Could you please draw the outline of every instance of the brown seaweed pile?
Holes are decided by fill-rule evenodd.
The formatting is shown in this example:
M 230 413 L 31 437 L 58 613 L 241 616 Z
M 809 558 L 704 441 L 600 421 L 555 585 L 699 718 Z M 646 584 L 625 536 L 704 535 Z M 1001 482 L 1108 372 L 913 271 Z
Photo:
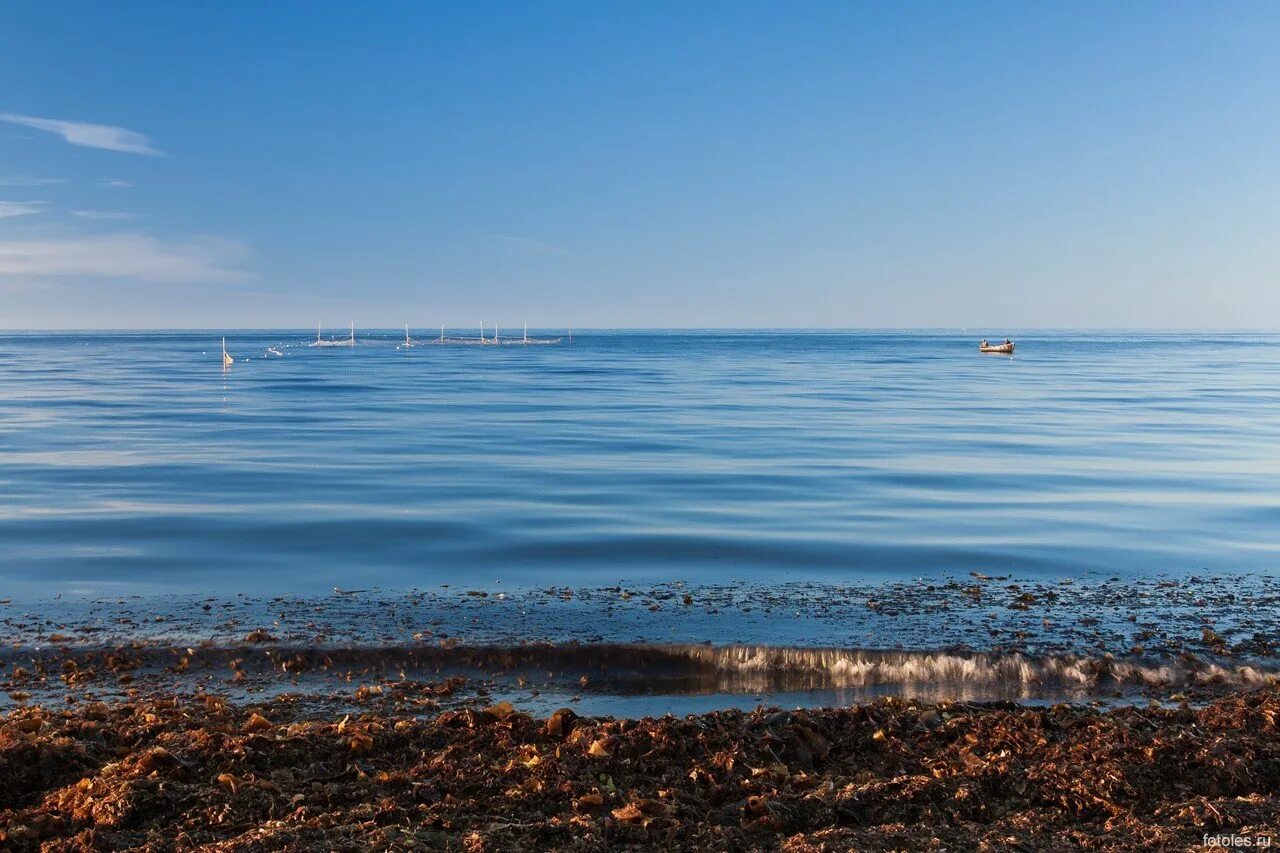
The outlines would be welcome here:
M 0 722 L 0 848 L 20 850 L 177 850 L 209 845 L 218 850 L 648 850 L 898 850 L 1187 849 L 1208 834 L 1276 834 L 1280 802 L 1280 692 L 1275 687 L 1225 697 L 1205 707 L 1092 709 L 1069 705 L 1030 709 L 1011 704 L 918 703 L 889 698 L 851 709 L 724 711 L 680 718 L 622 720 L 582 718 L 567 709 L 538 720 L 507 705 L 437 711 L 435 701 L 458 684 L 402 684 L 395 699 L 339 716 L 284 698 L 241 706 L 214 695 L 187 695 L 79 705 L 66 711 L 34 706 L 10 711 Z

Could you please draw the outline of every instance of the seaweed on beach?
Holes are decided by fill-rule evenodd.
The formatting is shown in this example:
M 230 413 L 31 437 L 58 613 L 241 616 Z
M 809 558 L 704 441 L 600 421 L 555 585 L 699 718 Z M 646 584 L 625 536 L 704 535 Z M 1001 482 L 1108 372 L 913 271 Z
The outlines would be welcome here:
M 0 846 L 17 850 L 178 850 L 210 845 L 219 850 L 648 850 L 895 850 L 1186 849 L 1207 834 L 1276 834 L 1280 802 L 1280 691 L 1274 688 L 1224 697 L 1203 708 L 1124 707 L 1104 712 L 1075 705 L 1033 708 L 1007 703 L 919 703 L 895 699 L 838 709 L 722 711 L 681 718 L 613 719 L 580 717 L 568 708 L 539 720 L 506 704 L 433 710 L 429 699 L 460 687 L 452 682 L 402 684 L 365 693 L 363 708 L 342 715 L 284 697 L 257 703 L 235 703 L 214 695 L 157 696 L 57 710 L 38 706 L 13 710 L 0 721 Z

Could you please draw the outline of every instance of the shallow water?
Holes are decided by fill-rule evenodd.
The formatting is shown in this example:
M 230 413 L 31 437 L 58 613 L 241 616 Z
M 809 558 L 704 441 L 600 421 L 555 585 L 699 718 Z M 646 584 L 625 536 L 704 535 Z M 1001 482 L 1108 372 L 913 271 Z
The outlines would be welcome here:
M 807 583 L 705 586 L 656 584 L 638 588 L 552 588 L 514 592 L 448 588 L 413 592 L 335 592 L 319 597 L 151 595 L 106 599 L 69 598 L 0 605 L 0 710 L 17 701 L 62 702 L 72 684 L 79 699 L 108 698 L 137 690 L 159 695 L 205 689 L 243 700 L 287 693 L 312 702 L 348 704 L 352 693 L 373 684 L 398 689 L 457 675 L 470 686 L 454 697 L 467 702 L 504 699 L 541 714 L 569 703 L 580 712 L 635 715 L 766 704 L 825 705 L 867 701 L 888 694 L 927 699 L 1143 702 L 1205 701 L 1226 692 L 1280 683 L 1280 635 L 1273 615 L 1280 600 L 1280 580 L 1272 576 L 1190 577 L 1180 582 L 1142 579 L 1063 582 L 968 576 L 944 583 L 874 582 L 862 586 Z
M 236 365 L 221 371 L 217 338 L 209 333 L 5 334 L 0 342 L 0 585 L 12 598 L 169 592 L 316 593 L 338 586 L 400 589 L 450 582 L 518 586 L 686 580 L 692 583 L 872 580 L 1004 571 L 1054 578 L 1095 573 L 1121 577 L 1277 570 L 1280 554 L 1280 335 L 1020 333 L 1014 358 L 979 355 L 974 333 L 580 333 L 559 346 L 397 346 L 397 332 L 362 336 L 355 348 L 308 348 L 308 332 L 228 334 Z

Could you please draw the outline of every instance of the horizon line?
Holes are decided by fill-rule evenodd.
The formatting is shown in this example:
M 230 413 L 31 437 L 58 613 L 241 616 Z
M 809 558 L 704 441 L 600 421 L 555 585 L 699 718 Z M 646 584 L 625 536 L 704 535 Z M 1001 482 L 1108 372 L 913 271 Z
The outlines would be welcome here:
M 996 329 L 1013 333 L 1057 332 L 1238 333 L 1280 333 L 1280 327 L 1221 326 L 1189 327 L 1165 326 L 1009 326 L 1005 327 L 917 326 L 888 326 L 580 326 L 528 326 L 538 330 L 572 330 L 578 332 L 841 332 L 945 332 L 979 333 Z M 120 326 L 116 327 L 0 327 L 0 334 L 21 333 L 96 333 L 129 332 L 210 333 L 313 332 L 312 326 L 214 327 L 149 326 Z M 406 328 L 402 325 L 355 327 L 370 332 L 401 332 Z M 474 325 L 451 325 L 446 322 L 445 329 L 472 329 Z M 438 325 L 415 326 L 409 323 L 409 329 L 440 329 Z M 520 329 L 521 325 L 512 325 L 512 329 Z M 486 331 L 494 328 L 486 323 Z M 342 324 L 330 328 L 341 329 Z

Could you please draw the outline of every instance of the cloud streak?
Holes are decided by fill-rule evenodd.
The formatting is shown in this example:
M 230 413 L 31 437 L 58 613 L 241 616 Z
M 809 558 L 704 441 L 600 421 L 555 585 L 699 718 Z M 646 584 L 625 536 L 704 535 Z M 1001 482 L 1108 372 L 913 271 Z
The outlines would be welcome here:
M 11 201 L 0 201 L 0 219 L 40 213 L 45 211 L 47 203 L 42 201 L 19 202 Z
M 511 246 L 536 254 L 566 256 L 570 254 L 567 250 L 549 243 L 535 239 L 511 235 L 494 235 L 497 239 Z
M 119 233 L 99 236 L 0 241 L 0 278 L 83 277 L 122 278 L 161 283 L 234 282 L 250 279 L 250 273 L 238 267 L 246 260 L 247 252 L 241 244 L 223 239 L 206 238 L 183 241 L 161 241 L 149 235 L 137 233 Z
M 5 178 L 0 178 L 0 186 L 11 187 L 33 187 L 55 185 L 65 183 L 65 179 L 59 178 L 44 178 L 25 176 L 12 176 Z
M 162 152 L 152 146 L 149 139 L 144 135 L 121 127 L 83 122 L 42 118 L 8 113 L 0 113 L 0 121 L 61 135 L 70 144 L 85 147 L 151 156 L 164 156 Z
M 120 211 L 96 210 L 88 210 L 76 209 L 70 211 L 72 215 L 80 218 L 94 220 L 125 220 L 137 218 L 137 214 Z

